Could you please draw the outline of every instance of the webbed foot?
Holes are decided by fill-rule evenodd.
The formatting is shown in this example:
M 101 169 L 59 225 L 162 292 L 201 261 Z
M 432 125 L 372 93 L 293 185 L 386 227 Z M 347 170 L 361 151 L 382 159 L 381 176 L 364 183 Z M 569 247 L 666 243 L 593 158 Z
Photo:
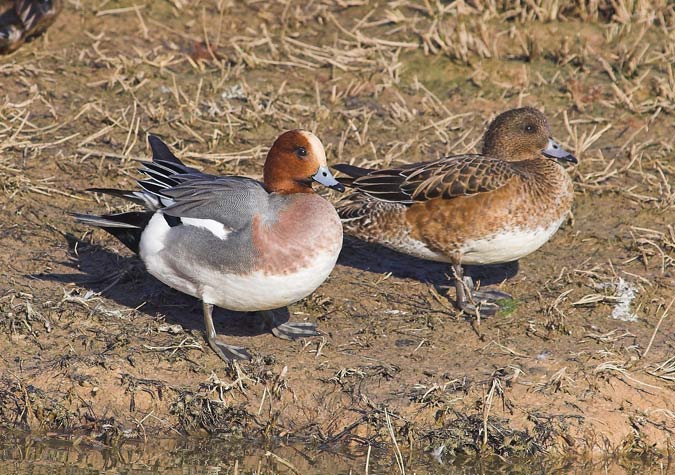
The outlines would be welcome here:
M 453 265 L 452 267 L 455 279 L 455 284 L 457 297 L 456 301 L 457 307 L 465 313 L 471 315 L 478 317 L 479 321 L 481 317 L 487 317 L 494 316 L 502 307 L 497 303 L 498 301 L 513 298 L 510 294 L 495 289 L 483 288 L 476 290 L 473 281 L 470 277 L 463 275 L 463 270 L 461 265 Z
M 246 348 L 225 344 L 218 340 L 218 336 L 216 333 L 212 318 L 213 304 L 202 303 L 203 307 L 203 311 L 206 330 L 206 338 L 212 350 L 224 361 L 228 363 L 234 360 L 240 359 L 243 360 L 249 360 L 252 356 L 246 349 Z
M 249 360 L 253 357 L 247 350 L 246 348 L 225 344 L 217 340 L 217 336 L 213 338 L 207 338 L 209 345 L 212 349 L 220 358 L 226 362 L 230 362 L 234 360 Z
M 479 301 L 486 302 L 496 302 L 500 300 L 509 300 L 513 298 L 511 294 L 494 289 L 486 288 L 480 288 L 482 289 L 472 291 L 472 295 L 474 299 Z
M 315 324 L 308 322 L 289 322 L 279 323 L 272 311 L 266 311 L 262 313 L 265 319 L 266 326 L 270 329 L 273 335 L 279 338 L 289 340 L 293 340 L 304 337 L 319 336 L 320 334 L 317 330 Z
M 498 304 L 490 302 L 484 301 L 479 301 L 477 305 L 467 302 L 462 303 L 458 303 L 459 308 L 465 313 L 473 316 L 488 317 L 494 316 L 501 308 Z

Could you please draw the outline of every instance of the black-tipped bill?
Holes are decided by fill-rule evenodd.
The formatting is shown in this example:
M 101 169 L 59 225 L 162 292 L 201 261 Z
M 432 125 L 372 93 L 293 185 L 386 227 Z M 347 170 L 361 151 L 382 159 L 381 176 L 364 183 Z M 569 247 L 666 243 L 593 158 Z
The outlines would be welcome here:
M 544 156 L 558 160 L 563 161 L 570 162 L 575 164 L 578 163 L 578 159 L 568 152 L 559 144 L 552 138 L 550 138 L 546 147 L 542 152 Z
M 344 185 L 339 182 L 335 179 L 330 171 L 327 166 L 321 166 L 316 174 L 311 178 L 315 181 L 325 186 L 337 191 L 342 192 L 346 191 Z

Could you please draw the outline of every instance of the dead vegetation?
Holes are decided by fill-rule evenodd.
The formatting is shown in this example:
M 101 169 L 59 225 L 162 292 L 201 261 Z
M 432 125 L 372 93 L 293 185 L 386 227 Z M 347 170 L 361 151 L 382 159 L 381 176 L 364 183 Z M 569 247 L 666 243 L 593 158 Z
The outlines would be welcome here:
M 391 450 L 392 471 L 423 447 L 444 460 L 493 455 L 493 460 L 538 456 L 620 456 L 625 467 L 634 459 L 666 461 L 673 434 L 675 239 L 675 173 L 672 126 L 675 103 L 675 6 L 666 0 L 389 2 L 326 0 L 315 2 L 206 1 L 68 2 L 62 16 L 47 34 L 0 61 L 0 244 L 6 251 L 0 259 L 0 421 L 3 425 L 51 431 L 85 430 L 104 445 L 153 432 L 217 433 L 282 440 L 311 440 L 325 449 L 338 442 Z M 162 134 L 190 165 L 217 173 L 258 176 L 270 139 L 283 129 L 302 127 L 314 130 L 325 142 L 330 161 L 375 167 L 431 159 L 446 153 L 476 152 L 485 124 L 502 109 L 529 104 L 546 110 L 558 139 L 582 159 L 573 173 L 577 194 L 572 217 L 549 244 L 521 262 L 519 272 L 504 284 L 516 297 L 513 308 L 473 329 L 446 300 L 447 269 L 348 241 L 334 276 L 312 297 L 291 307 L 293 317 L 317 320 L 324 337 L 286 345 L 254 333 L 248 316 L 223 315 L 223 332 L 257 350 L 254 362 L 224 369 L 204 348 L 195 302 L 155 283 L 128 254 L 104 235 L 78 227 L 65 216 L 69 210 L 120 209 L 120 203 L 81 193 L 88 186 L 132 186 L 139 160 L 146 159 L 146 132 Z

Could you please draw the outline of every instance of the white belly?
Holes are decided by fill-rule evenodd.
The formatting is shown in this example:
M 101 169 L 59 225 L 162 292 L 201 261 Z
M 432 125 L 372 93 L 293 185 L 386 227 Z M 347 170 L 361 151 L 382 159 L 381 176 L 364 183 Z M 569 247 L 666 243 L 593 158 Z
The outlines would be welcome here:
M 219 307 L 235 311 L 250 311 L 269 310 L 286 306 L 309 295 L 324 282 L 331 272 L 337 260 L 342 244 L 341 239 L 329 248 L 325 247 L 312 258 L 307 260 L 308 265 L 300 270 L 283 275 L 275 275 L 258 271 L 245 274 L 224 273 L 198 262 L 179 262 L 166 256 L 172 250 L 164 248 L 165 236 L 171 230 L 161 213 L 157 213 L 149 222 L 142 237 L 139 253 L 149 273 L 168 286 Z M 227 245 L 225 238 L 222 245 Z
M 440 262 L 451 262 L 450 256 L 432 250 L 422 241 L 417 240 L 408 236 L 390 242 L 385 240 L 379 240 L 378 243 L 383 245 L 398 252 L 422 259 Z
M 535 251 L 548 241 L 561 225 L 564 218 L 546 227 L 531 229 L 516 229 L 509 231 L 504 231 L 485 238 L 466 242 L 461 250 L 462 264 L 492 264 L 509 262 L 517 260 Z
M 514 261 L 526 256 L 535 251 L 548 241 L 553 234 L 558 230 L 564 218 L 548 226 L 532 229 L 516 229 L 509 231 L 505 231 L 480 239 L 465 242 L 460 249 L 461 263 L 473 265 L 504 263 Z M 441 262 L 452 262 L 451 255 L 432 250 L 423 242 L 407 236 L 394 242 L 378 241 L 383 245 L 402 253 L 423 259 Z
M 287 306 L 309 295 L 321 285 L 329 275 L 334 267 L 339 253 L 339 248 L 336 252 L 317 255 L 312 261 L 310 266 L 298 271 L 284 275 L 276 275 L 264 274 L 260 270 L 249 275 L 221 274 L 208 271 L 202 273 L 205 282 L 200 297 L 204 302 L 235 311 L 245 311 L 268 310 Z

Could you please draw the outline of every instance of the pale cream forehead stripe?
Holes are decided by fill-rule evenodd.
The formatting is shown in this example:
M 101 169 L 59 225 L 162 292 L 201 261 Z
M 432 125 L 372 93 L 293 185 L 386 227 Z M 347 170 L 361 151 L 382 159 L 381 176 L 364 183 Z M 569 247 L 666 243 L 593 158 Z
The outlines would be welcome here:
M 327 162 L 324 148 L 322 143 L 319 138 L 312 133 L 307 131 L 301 131 L 300 133 L 305 137 L 310 145 L 311 151 L 316 156 L 320 166 L 326 166 Z

